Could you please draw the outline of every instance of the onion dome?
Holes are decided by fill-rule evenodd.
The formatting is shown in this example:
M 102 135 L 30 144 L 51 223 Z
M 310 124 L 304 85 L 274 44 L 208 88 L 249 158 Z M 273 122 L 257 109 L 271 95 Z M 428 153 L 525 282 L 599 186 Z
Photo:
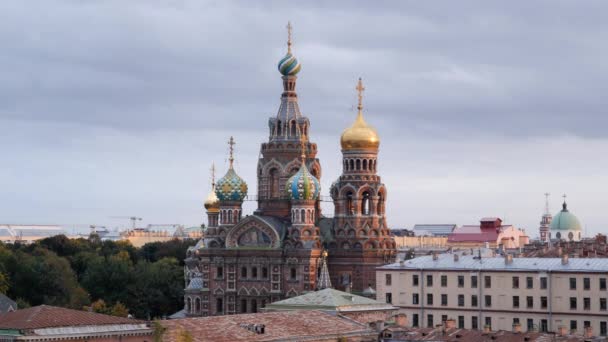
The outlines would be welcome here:
M 363 87 L 361 77 L 356 88 L 358 92 L 358 114 L 356 120 L 349 128 L 345 129 L 341 136 L 341 146 L 343 150 L 373 149 L 374 150 L 378 149 L 380 141 L 377 131 L 371 126 L 366 123 L 363 117 L 362 110 L 363 110 L 362 101 L 362 93 L 365 88 Z
M 204 202 L 204 206 L 207 211 L 219 211 L 219 199 L 216 194 L 216 191 L 215 184 L 212 185 L 212 189 L 211 191 Z
M 233 157 L 235 141 L 233 137 L 231 137 L 228 143 L 230 146 L 229 169 L 225 175 L 217 182 L 216 186 L 215 193 L 220 201 L 243 201 L 247 195 L 248 187 L 245 181 L 241 177 L 237 175 L 233 167 L 234 157 Z
M 553 230 L 574 230 L 581 231 L 581 225 L 578 219 L 575 215 L 568 211 L 566 202 L 563 203 L 563 208 L 558 214 L 554 216 L 551 222 L 550 229 Z
M 295 200 L 316 200 L 320 193 L 320 183 L 318 179 L 309 172 L 304 161 L 300 169 L 300 170 L 287 181 L 286 187 L 286 191 L 290 199 Z
M 301 65 L 298 61 L 296 57 L 292 54 L 291 49 L 292 42 L 291 39 L 291 30 L 292 28 L 289 22 L 287 26 L 288 32 L 288 43 L 287 41 L 288 49 L 287 54 L 279 61 L 278 65 L 278 69 L 281 74 L 285 76 L 295 76 L 301 69 Z

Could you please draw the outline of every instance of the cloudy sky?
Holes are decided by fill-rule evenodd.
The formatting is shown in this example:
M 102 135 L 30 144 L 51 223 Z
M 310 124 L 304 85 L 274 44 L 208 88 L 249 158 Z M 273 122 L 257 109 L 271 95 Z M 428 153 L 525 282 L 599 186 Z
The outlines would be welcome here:
M 0 2 L 0 195 L 0 223 L 83 224 L 128 225 L 128 221 L 108 217 L 137 215 L 144 218 L 143 223 L 179 223 L 198 226 L 203 220 L 202 202 L 209 190 L 209 166 L 215 160 L 220 173 L 226 172 L 227 137 L 234 135 L 237 141 L 237 171 L 250 184 L 250 193 L 256 193 L 255 167 L 260 145 L 267 137 L 267 118 L 277 113 L 282 84 L 275 64 L 285 54 L 286 24 L 290 19 L 294 27 L 294 51 L 303 66 L 297 83 L 301 110 L 311 119 L 311 138 L 319 144 L 325 194 L 340 171 L 339 135 L 355 118 L 356 79 L 364 78 L 366 118 L 382 135 L 379 170 L 389 190 L 388 205 L 389 224 L 405 228 L 417 223 L 475 224 L 481 216 L 499 216 L 535 235 L 544 206 L 544 192 L 551 192 L 551 212 L 558 212 L 563 192 L 568 194 L 569 207 L 591 234 L 608 229 L 605 205 L 608 192 L 608 120 L 606 115 L 608 86 L 608 3 L 604 1 L 567 1 L 351 2 L 279 1 L 253 5 L 252 1 L 150 0 L 132 1 L 16 0 Z M 325 213 L 334 211 L 330 203 L 326 204 Z M 247 202 L 247 210 L 254 210 L 255 203 Z

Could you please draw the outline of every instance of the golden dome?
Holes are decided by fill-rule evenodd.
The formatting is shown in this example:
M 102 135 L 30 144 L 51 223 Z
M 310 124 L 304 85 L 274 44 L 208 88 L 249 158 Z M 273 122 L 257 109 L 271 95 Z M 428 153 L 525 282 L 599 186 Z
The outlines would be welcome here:
M 365 122 L 361 111 L 359 111 L 356 119 L 352 126 L 344 130 L 341 136 L 341 146 L 343 150 L 370 149 L 378 149 L 380 141 L 377 131 Z
M 354 123 L 341 134 L 341 146 L 343 150 L 351 150 L 368 149 L 377 150 L 380 144 L 380 140 L 377 131 L 366 123 L 363 117 L 362 111 L 363 109 L 362 101 L 364 88 L 361 77 L 359 79 L 356 88 L 358 95 L 358 114 Z
M 219 200 L 215 192 L 215 185 L 212 185 L 212 190 L 207 197 L 207 198 L 204 202 L 204 206 L 207 211 L 219 211 L 219 209 L 220 205 Z

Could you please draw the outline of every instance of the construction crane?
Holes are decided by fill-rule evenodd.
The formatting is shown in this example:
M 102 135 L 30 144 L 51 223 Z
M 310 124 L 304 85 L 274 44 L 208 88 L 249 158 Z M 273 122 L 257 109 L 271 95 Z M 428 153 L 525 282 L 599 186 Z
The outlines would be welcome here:
M 131 220 L 132 224 L 132 228 L 133 230 L 136 229 L 136 223 L 139 219 L 140 222 L 142 219 L 142 218 L 134 216 L 111 216 L 108 218 L 121 219 L 127 219 Z

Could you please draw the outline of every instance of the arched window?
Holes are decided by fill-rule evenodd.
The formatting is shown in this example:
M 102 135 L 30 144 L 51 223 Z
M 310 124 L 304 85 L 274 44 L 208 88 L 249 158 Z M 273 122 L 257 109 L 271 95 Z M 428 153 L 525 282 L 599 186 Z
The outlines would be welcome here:
M 356 161 L 356 170 L 361 170 L 361 161 L 362 160 L 358 159 Z
M 269 184 L 270 192 L 270 198 L 276 198 L 280 197 L 279 190 L 279 171 L 275 168 L 274 168 L 270 171 L 269 175 L 270 179 L 270 186 Z
M 370 213 L 370 195 L 368 191 L 364 192 L 362 196 L 361 209 L 361 214 L 364 215 L 369 215 Z
M 381 191 L 378 195 L 378 202 L 376 210 L 378 215 L 383 215 L 384 211 L 384 196 L 382 192 Z
M 301 209 L 301 213 L 302 223 L 306 223 L 306 211 L 305 209 Z
M 349 170 L 352 171 L 354 170 L 354 161 L 355 160 L 351 159 L 349 161 L 350 166 Z
M 196 313 L 200 313 L 201 309 L 201 302 L 200 298 L 196 298 L 195 301 L 195 311 Z
M 367 170 L 368 166 L 368 161 L 369 160 L 365 159 L 363 161 L 363 170 Z
M 295 120 L 292 120 L 290 126 L 290 135 L 292 136 L 296 136 L 296 124 Z
M 186 310 L 188 313 L 192 313 L 192 301 L 190 297 L 188 297 L 187 300 Z
M 348 192 L 346 196 L 346 214 L 349 215 L 353 215 L 354 213 L 353 195 L 352 192 Z
M 233 218 L 233 212 L 234 211 L 230 210 L 228 212 L 228 223 L 232 223 L 233 221 L 232 222 Z
M 282 135 L 282 124 L 280 120 L 278 120 L 277 125 L 277 135 L 280 136 Z

